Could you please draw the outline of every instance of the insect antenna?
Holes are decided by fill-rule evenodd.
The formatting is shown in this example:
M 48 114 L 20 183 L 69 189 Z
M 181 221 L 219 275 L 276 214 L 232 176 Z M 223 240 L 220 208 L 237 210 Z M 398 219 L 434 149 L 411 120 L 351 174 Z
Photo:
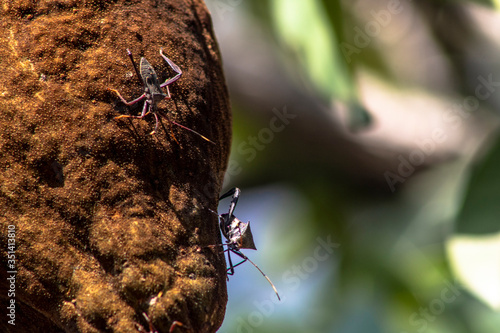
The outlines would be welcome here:
M 213 144 L 215 144 L 215 143 L 199 133 L 191 129 L 176 122 L 172 120 L 168 119 L 170 122 L 182 128 L 192 132 L 192 133 L 196 134 L 202 138 L 203 139 Z
M 134 69 L 136 73 L 137 78 L 138 78 L 143 86 L 144 86 L 144 83 L 141 76 L 136 64 L 133 58 L 131 51 L 128 48 L 127 51 L 129 58 L 130 58 L 133 65 Z
M 170 121 L 164 113 L 159 113 L 165 118 L 167 118 L 167 122 L 169 130 L 168 132 L 163 124 L 162 117 L 160 117 L 160 122 L 162 126 L 165 133 L 170 133 L 170 135 L 177 144 L 180 145 L 180 144 L 176 138 L 173 132 L 173 128 L 171 123 Z
M 206 137 L 194 130 L 180 124 L 172 120 L 162 111 L 158 110 L 157 112 L 167 119 L 167 121 L 182 128 L 191 132 L 199 136 L 203 139 L 215 145 L 215 143 Z M 177 141 L 176 139 L 175 141 Z
M 281 300 L 277 290 L 275 286 L 272 282 L 262 270 L 252 261 L 245 255 L 242 253 L 241 252 L 232 250 L 231 252 L 235 253 L 236 254 L 249 262 L 255 267 L 257 268 L 259 272 L 263 275 L 272 287 L 277 296 L 278 300 Z

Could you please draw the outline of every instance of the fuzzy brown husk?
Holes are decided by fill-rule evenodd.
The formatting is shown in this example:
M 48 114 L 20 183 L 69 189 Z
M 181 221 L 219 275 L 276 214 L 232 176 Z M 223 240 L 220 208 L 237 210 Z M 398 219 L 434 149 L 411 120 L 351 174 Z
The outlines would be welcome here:
M 160 332 L 168 332 L 174 320 L 183 323 L 174 332 L 213 332 L 222 324 L 226 304 L 225 263 L 219 248 L 206 246 L 221 243 L 215 215 L 207 209 L 215 209 L 230 149 L 231 125 L 230 108 L 218 50 L 207 9 L 201 0 L 92 1 L 70 0 L 2 0 L 0 10 L 0 232 L 1 256 L 0 280 L 2 307 L 1 331 L 22 332 L 120 332 L 149 331 L 151 325 Z M 158 105 L 173 120 L 199 132 L 211 140 L 213 144 L 177 126 L 170 128 L 166 119 L 156 135 L 149 135 L 155 123 L 153 114 L 142 119 L 114 118 L 122 113 L 139 115 L 143 102 L 128 108 L 107 88 L 118 89 L 128 101 L 144 93 L 125 51 L 129 48 L 138 62 L 142 55 L 152 64 L 162 82 L 174 74 L 159 55 L 159 48 L 183 70 L 183 76 L 169 88 L 173 98 Z M 8 225 L 15 226 L 15 297 L 7 297 L 8 233 Z M 7 323 L 5 307 L 12 298 L 16 301 L 15 326 Z

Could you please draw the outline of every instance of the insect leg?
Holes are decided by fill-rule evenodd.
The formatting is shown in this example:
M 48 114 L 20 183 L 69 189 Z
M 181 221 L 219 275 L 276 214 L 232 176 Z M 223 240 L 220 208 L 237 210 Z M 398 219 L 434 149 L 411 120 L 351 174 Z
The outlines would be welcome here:
M 233 188 L 224 194 L 218 199 L 221 200 L 232 195 L 233 198 L 232 198 L 228 214 L 228 217 L 231 218 L 232 216 L 238 201 L 239 196 L 241 192 L 242 191 L 238 188 L 237 187 Z
M 234 275 L 234 266 L 233 266 L 230 254 L 231 250 L 229 248 L 224 251 L 227 252 L 228 259 L 229 265 L 230 267 L 226 270 L 228 270 L 228 275 Z
M 142 112 L 140 116 L 126 115 L 121 115 L 117 117 L 115 117 L 115 119 L 126 118 L 132 118 L 141 119 L 145 117 L 149 112 L 147 114 L 146 111 L 147 110 L 149 103 L 146 101 L 145 101 Z
M 230 263 L 229 268 L 226 269 L 229 271 L 231 271 L 232 272 L 227 274 L 229 275 L 233 275 L 234 273 L 234 268 L 242 264 L 248 260 L 248 258 L 242 261 L 235 265 L 232 264 L 232 261 L 230 257 L 230 252 L 232 252 L 238 254 L 237 252 L 233 252 L 236 250 L 230 249 L 229 247 L 226 249 L 222 251 L 228 253 L 229 263 Z M 221 246 L 227 245 L 229 244 L 221 244 Z
M 233 270 L 238 266 L 242 264 L 248 260 L 248 258 L 243 260 L 242 261 L 235 265 L 232 265 Z M 227 249 L 230 251 L 232 250 Z M 231 273 L 230 275 L 232 275 Z
M 138 118 L 142 118 L 146 116 L 148 113 L 149 115 L 149 104 L 147 100 L 146 100 L 144 104 L 143 109 L 141 113 L 141 117 L 140 115 Z M 145 112 L 148 111 L 147 113 Z
M 107 89 L 109 90 L 117 94 L 117 95 L 121 100 L 122 102 L 128 106 L 132 105 L 140 101 L 146 97 L 146 93 L 145 93 L 136 99 L 129 102 L 126 101 L 117 90 L 110 88 Z
M 169 59 L 163 54 L 162 49 L 160 49 L 160 54 L 164 59 L 177 74 L 172 78 L 168 79 L 163 83 L 159 86 L 162 87 L 162 88 L 169 85 L 177 80 L 181 77 L 182 73 L 181 69 L 173 62 Z
M 156 121 L 155 124 L 155 129 L 149 134 L 151 135 L 155 134 L 157 130 L 158 126 L 158 121 L 159 123 L 158 117 L 156 112 L 153 113 Z
M 208 210 L 217 216 L 220 217 L 220 215 L 218 214 L 219 213 L 209 208 L 207 208 Z M 224 245 L 223 243 L 222 245 Z
M 144 311 L 143 314 L 142 312 L 144 318 L 145 318 L 148 323 L 149 327 L 149 332 L 147 333 L 157 333 L 157 331 L 154 327 L 150 319 Z
M 181 322 L 177 321 L 173 321 L 173 322 L 169 330 L 169 333 L 173 333 L 175 328 L 178 327 L 182 327 L 184 326 Z

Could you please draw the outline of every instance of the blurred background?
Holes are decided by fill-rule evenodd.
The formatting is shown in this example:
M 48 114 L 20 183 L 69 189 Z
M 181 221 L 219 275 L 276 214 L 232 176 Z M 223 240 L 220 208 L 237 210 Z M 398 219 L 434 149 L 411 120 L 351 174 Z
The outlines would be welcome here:
M 250 220 L 257 250 L 242 250 L 271 278 L 283 299 L 279 303 L 270 285 L 250 263 L 240 265 L 228 283 L 229 299 L 225 321 L 219 332 L 333 332 L 337 333 L 500 332 L 500 142 L 498 134 L 500 119 L 500 1 L 361 0 L 353 1 L 310 0 L 207 0 L 223 57 L 225 73 L 232 101 L 234 130 L 232 151 L 224 190 L 237 186 L 243 191 L 234 215 L 243 221 Z M 220 202 L 219 212 L 228 211 L 229 199 Z

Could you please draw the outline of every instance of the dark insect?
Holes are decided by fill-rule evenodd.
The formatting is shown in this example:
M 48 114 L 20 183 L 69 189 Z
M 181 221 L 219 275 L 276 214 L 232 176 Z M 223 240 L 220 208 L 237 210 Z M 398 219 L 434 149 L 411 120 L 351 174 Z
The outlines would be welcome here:
M 127 53 L 130 58 L 137 76 L 144 88 L 144 93 L 139 97 L 129 102 L 126 101 L 117 90 L 109 88 L 108 89 L 116 93 L 123 103 L 130 106 L 140 101 L 145 99 L 143 108 L 140 116 L 122 115 L 115 117 L 115 119 L 124 118 L 134 118 L 141 119 L 150 113 L 153 113 L 156 121 L 155 128 L 150 134 L 153 134 L 157 132 L 159 122 L 158 115 L 161 115 L 168 120 L 169 124 L 171 123 L 196 134 L 205 140 L 212 143 L 212 141 L 199 133 L 174 121 L 169 119 L 166 114 L 161 111 L 157 108 L 157 103 L 164 99 L 170 99 L 171 97 L 168 86 L 176 81 L 181 77 L 182 73 L 181 69 L 163 54 L 162 49 L 160 49 L 160 54 L 177 75 L 167 80 L 161 84 L 158 81 L 158 77 L 154 69 L 148 61 L 143 57 L 141 58 L 139 71 L 134 60 L 131 52 L 127 48 Z M 166 88 L 166 94 L 162 92 L 161 88 Z M 172 133 L 173 138 L 177 142 L 175 138 Z
M 226 239 L 226 243 L 221 245 L 225 245 L 228 247 L 223 251 L 227 253 L 229 266 L 227 275 L 234 275 L 234 268 L 248 261 L 259 270 L 259 271 L 266 279 L 270 283 L 278 298 L 280 301 L 280 297 L 276 288 L 272 282 L 262 270 L 245 255 L 239 249 L 256 249 L 250 227 L 250 222 L 243 222 L 241 221 L 233 215 L 241 190 L 238 188 L 233 188 L 219 198 L 219 201 L 232 195 L 232 198 L 228 213 L 219 215 L 219 225 L 222 233 Z M 233 266 L 230 254 L 231 252 L 242 258 L 244 260 Z

